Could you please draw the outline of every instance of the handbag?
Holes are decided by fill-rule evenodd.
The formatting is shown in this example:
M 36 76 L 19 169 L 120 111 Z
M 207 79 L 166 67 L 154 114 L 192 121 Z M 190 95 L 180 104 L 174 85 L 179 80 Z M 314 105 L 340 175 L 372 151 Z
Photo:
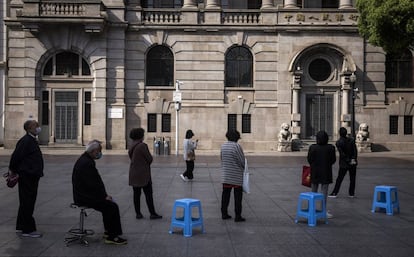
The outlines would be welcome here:
M 6 178 L 6 185 L 10 188 L 16 187 L 15 186 L 18 182 L 19 175 L 15 173 L 9 172 L 7 172 L 3 174 L 3 177 Z
M 250 193 L 249 176 L 250 175 L 249 172 L 247 163 L 247 159 L 245 159 L 245 168 L 243 174 L 243 185 L 242 183 L 243 192 L 250 194 L 248 193 Z
M 302 178 L 301 183 L 302 185 L 307 187 L 311 187 L 311 170 L 310 166 L 308 166 L 304 165 L 302 169 Z
M 190 161 L 194 161 L 195 159 L 195 154 L 194 150 L 191 150 L 187 152 L 187 160 Z

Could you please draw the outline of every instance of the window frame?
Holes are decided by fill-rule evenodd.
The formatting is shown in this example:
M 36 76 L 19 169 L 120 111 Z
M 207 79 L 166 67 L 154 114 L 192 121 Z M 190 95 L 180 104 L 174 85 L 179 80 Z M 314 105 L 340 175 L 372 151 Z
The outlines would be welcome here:
M 250 49 L 246 46 L 234 45 L 228 49 L 225 55 L 225 88 L 253 88 L 254 79 L 253 76 L 253 55 Z M 243 78 L 246 74 L 248 78 Z M 243 73 L 244 70 L 247 73 Z M 243 53 L 240 52 L 243 51 Z
M 145 57 L 145 85 L 151 87 L 174 87 L 174 57 L 173 53 L 170 48 L 164 45 L 155 45 L 148 50 Z
M 398 133 L 398 124 L 399 116 L 397 115 L 390 115 L 389 118 L 389 134 L 392 135 L 397 135 Z

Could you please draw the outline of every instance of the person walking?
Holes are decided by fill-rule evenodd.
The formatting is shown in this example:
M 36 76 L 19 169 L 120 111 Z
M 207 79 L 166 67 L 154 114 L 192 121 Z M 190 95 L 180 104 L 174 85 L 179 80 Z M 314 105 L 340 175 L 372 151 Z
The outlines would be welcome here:
M 153 160 L 153 158 L 148 148 L 147 144 L 143 142 L 145 130 L 141 128 L 135 128 L 130 131 L 130 137 L 133 141 L 130 147 L 129 146 L 128 154 L 131 161 L 129 171 L 129 185 L 133 187 L 133 198 L 136 215 L 136 219 L 142 219 L 143 216 L 140 210 L 140 206 L 141 190 L 145 191 L 144 192 L 147 206 L 150 213 L 150 219 L 159 219 L 163 217 L 156 213 L 153 201 L 153 192 L 151 174 L 151 170 L 150 166 Z
M 194 134 L 192 130 L 187 130 L 183 144 L 183 153 L 184 159 L 186 163 L 186 169 L 184 173 L 180 175 L 183 181 L 193 180 L 194 177 L 193 172 L 194 168 L 195 152 L 195 148 L 196 150 L 198 144 L 198 140 L 194 141 L 192 141 L 192 136 L 193 138 Z
M 354 198 L 355 196 L 356 173 L 357 161 L 357 150 L 355 142 L 353 138 L 347 136 L 347 131 L 345 127 L 341 127 L 339 131 L 340 137 L 336 142 L 336 147 L 339 153 L 339 167 L 338 176 L 336 180 L 335 186 L 332 192 L 328 197 L 335 198 L 339 192 L 341 184 L 348 170 L 349 172 L 350 181 L 348 193 L 350 198 Z
M 43 175 L 44 163 L 42 153 L 38 144 L 37 136 L 40 134 L 41 128 L 36 120 L 27 120 L 23 126 L 26 133 L 17 143 L 15 149 L 12 154 L 9 165 L 9 172 L 12 174 L 18 174 L 18 181 L 19 203 L 16 226 L 16 232 L 21 232 L 21 237 L 39 238 L 43 234 L 37 231 L 35 220 L 33 216 L 38 190 L 39 180 Z
M 95 160 L 102 158 L 102 143 L 98 140 L 93 140 L 87 144 L 85 152 L 81 155 L 74 165 L 72 177 L 73 194 L 74 202 L 75 204 L 92 208 L 102 213 L 105 232 L 104 233 L 104 240 L 105 244 L 123 245 L 127 244 L 127 240 L 121 237 L 122 231 L 119 208 L 111 196 L 107 194 L 103 181 L 96 167 Z
M 242 147 L 237 142 L 240 138 L 240 133 L 236 130 L 231 130 L 226 133 L 226 138 L 229 140 L 221 146 L 221 161 L 222 183 L 222 189 L 221 212 L 223 221 L 224 220 L 233 218 L 228 213 L 228 207 L 230 200 L 231 191 L 234 190 L 234 194 L 235 222 L 243 222 L 246 220 L 241 215 L 242 211 L 243 183 L 243 174 L 245 166 L 245 156 Z
M 316 144 L 312 144 L 309 148 L 307 158 L 311 168 L 311 188 L 312 192 L 318 192 L 319 183 L 321 186 L 321 190 L 323 194 L 325 199 L 325 203 L 327 203 L 328 187 L 332 182 L 332 166 L 336 161 L 335 147 L 331 144 L 328 144 L 329 136 L 325 131 L 319 131 L 316 135 Z M 327 218 L 333 218 L 332 214 L 327 210 Z

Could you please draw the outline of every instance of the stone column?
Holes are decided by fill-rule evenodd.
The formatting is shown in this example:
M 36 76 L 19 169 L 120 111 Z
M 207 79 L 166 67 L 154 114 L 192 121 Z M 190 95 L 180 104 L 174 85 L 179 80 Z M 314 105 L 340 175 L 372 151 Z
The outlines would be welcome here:
M 292 118 L 291 116 L 292 124 L 292 141 L 299 140 L 300 130 L 300 126 L 301 116 L 299 106 L 300 108 L 300 99 L 301 81 L 301 77 L 303 73 L 303 72 L 299 67 L 294 71 L 293 75 L 292 94 Z
M 262 0 L 262 2 L 261 9 L 274 8 L 273 0 Z
M 340 0 L 339 5 L 339 9 L 353 8 L 352 1 L 353 0 Z
M 197 8 L 197 4 L 195 0 L 184 0 L 183 4 L 183 8 L 189 8 L 194 9 L 192 8 Z
M 219 0 L 207 0 L 206 5 L 206 9 L 221 9 L 220 2 Z
M 349 115 L 349 96 L 350 86 L 348 85 L 343 85 L 342 90 L 342 97 L 341 116 L 341 126 L 344 127 L 349 127 L 350 118 Z
M 284 7 L 285 8 L 298 8 L 297 5 L 297 4 L 296 0 L 285 0 Z

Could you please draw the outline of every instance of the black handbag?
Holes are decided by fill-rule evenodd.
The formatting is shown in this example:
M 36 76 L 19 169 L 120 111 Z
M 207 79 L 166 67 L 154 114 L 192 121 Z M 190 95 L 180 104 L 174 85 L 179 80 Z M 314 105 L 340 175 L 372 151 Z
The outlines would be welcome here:
M 7 178 L 6 179 L 6 183 L 9 188 L 11 188 L 15 187 L 18 182 L 19 175 L 15 173 L 7 172 L 3 174 L 3 177 Z

